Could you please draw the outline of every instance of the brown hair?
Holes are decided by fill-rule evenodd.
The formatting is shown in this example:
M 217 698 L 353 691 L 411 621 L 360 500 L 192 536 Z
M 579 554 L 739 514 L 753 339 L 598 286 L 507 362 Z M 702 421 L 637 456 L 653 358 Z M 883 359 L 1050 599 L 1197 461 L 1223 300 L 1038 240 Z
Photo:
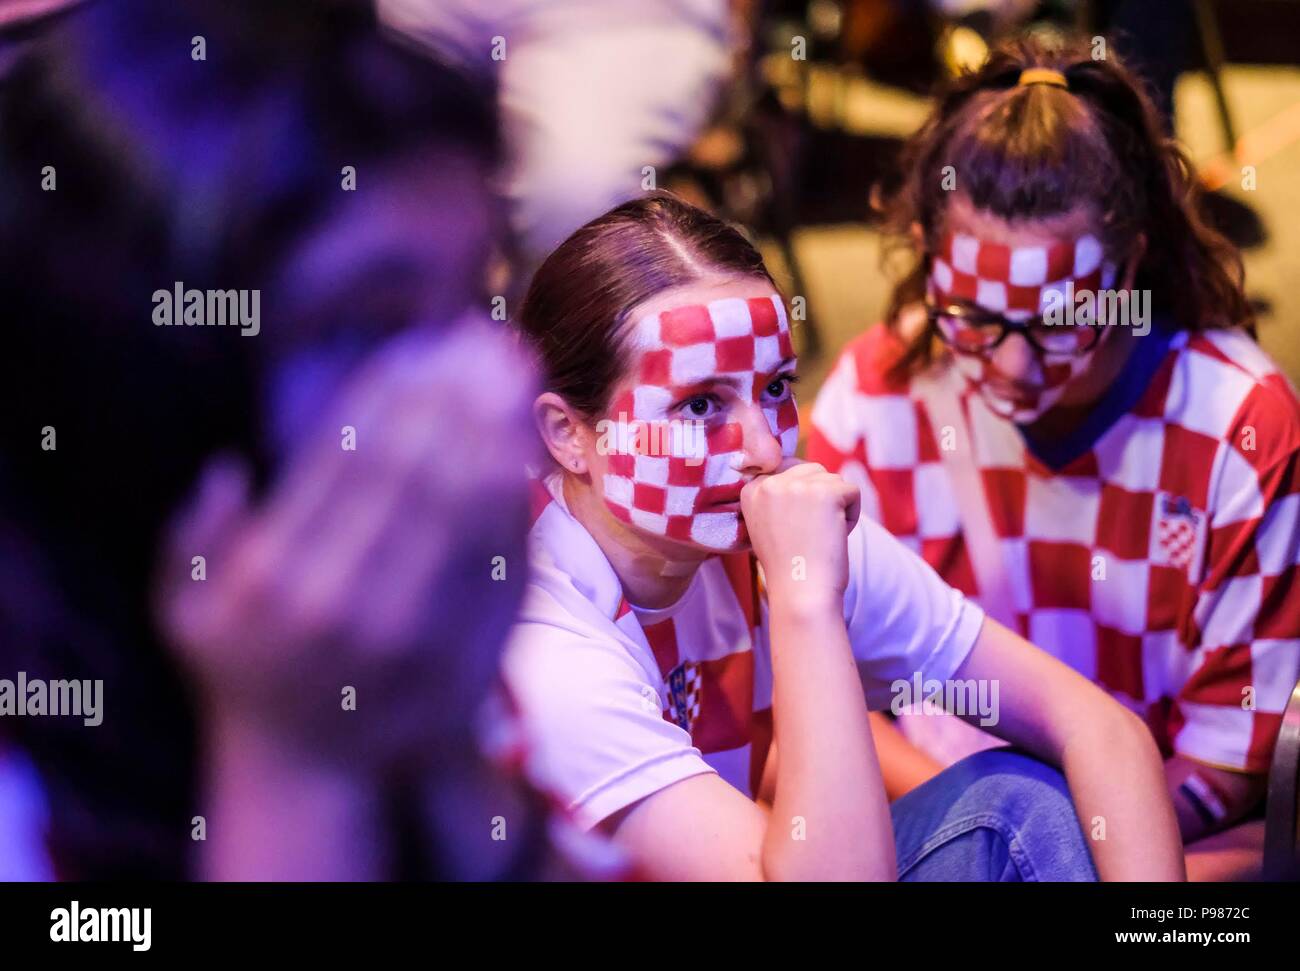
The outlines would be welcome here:
M 622 204 L 578 229 L 547 257 L 533 277 L 520 310 L 519 326 L 541 359 L 546 389 L 557 393 L 590 420 L 605 411 L 611 390 L 626 369 L 625 346 L 627 316 L 637 306 L 662 291 L 716 274 L 771 279 L 759 253 L 737 230 L 715 217 L 662 190 Z
M 1243 290 L 1244 271 L 1237 249 L 1203 220 L 1198 211 L 1200 189 L 1190 162 L 1178 145 L 1164 134 L 1159 118 L 1136 77 L 1112 57 L 1094 61 L 1090 44 L 1078 39 L 1053 45 L 1032 37 L 999 45 L 980 69 L 955 78 L 939 96 L 930 117 L 905 144 L 900 161 L 902 183 L 880 206 L 896 249 L 913 246 L 913 225 L 920 224 L 927 250 L 932 251 L 941 235 L 948 193 L 940 191 L 947 165 L 954 166 L 957 188 L 975 207 L 1007 220 L 1051 217 L 1086 202 L 1098 208 L 1102 247 L 1117 262 L 1130 258 L 1133 238 L 1144 232 L 1148 244 L 1137 270 L 1136 287 L 1150 290 L 1158 308 L 1171 314 L 1175 326 L 1189 330 L 1234 326 L 1253 328 L 1254 316 Z M 896 328 L 900 310 L 924 297 L 928 264 L 926 258 L 914 263 L 894 288 L 886 318 Z M 894 377 L 902 377 L 930 360 L 931 339 L 924 331 L 908 339 L 907 350 L 895 364 Z M 1043 67 L 1063 73 L 1069 87 L 1017 83 L 1022 69 Z

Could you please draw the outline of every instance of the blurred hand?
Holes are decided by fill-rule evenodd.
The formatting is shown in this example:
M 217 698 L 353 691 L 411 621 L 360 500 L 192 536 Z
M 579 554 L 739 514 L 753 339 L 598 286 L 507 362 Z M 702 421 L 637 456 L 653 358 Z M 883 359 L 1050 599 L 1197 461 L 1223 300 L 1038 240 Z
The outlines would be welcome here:
M 860 504 L 859 490 L 818 464 L 788 458 L 776 474 L 759 476 L 747 484 L 741 492 L 741 504 L 749 539 L 763 569 L 765 581 L 772 597 L 792 598 L 801 605 L 840 608 L 848 581 L 847 535 L 857 521 Z
M 316 430 L 307 435 L 261 503 L 250 501 L 247 470 L 227 459 L 213 459 L 171 533 L 157 589 L 159 619 L 197 680 L 211 714 L 266 733 L 311 760 L 379 762 L 433 756 L 450 731 L 463 739 L 492 680 L 525 576 L 526 488 L 523 470 L 536 444 L 528 414 L 532 380 L 510 343 L 485 325 L 471 322 L 441 333 L 412 332 L 391 340 L 354 371 Z M 192 579 L 192 557 L 206 557 L 206 580 Z M 343 449 L 343 426 L 355 427 L 355 450 Z M 355 688 L 356 710 L 343 708 L 344 688 Z

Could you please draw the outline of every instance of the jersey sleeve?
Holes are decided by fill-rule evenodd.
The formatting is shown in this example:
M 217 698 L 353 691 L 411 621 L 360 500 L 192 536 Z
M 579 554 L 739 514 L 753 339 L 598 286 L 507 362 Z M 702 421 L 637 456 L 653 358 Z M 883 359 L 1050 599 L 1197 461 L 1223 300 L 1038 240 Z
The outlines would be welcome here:
M 1206 560 L 1193 611 L 1194 648 L 1189 655 L 1190 674 L 1176 697 L 1180 724 L 1172 740 L 1175 753 L 1216 766 L 1255 773 L 1268 772 L 1284 706 L 1300 674 L 1300 467 L 1300 453 L 1293 451 L 1258 468 L 1251 452 L 1225 443 L 1218 470 L 1217 497 L 1210 521 Z
M 663 718 L 658 688 L 619 643 L 591 634 L 527 620 L 516 625 L 507 648 L 504 665 L 506 680 L 519 708 L 526 737 L 529 775 L 560 798 L 581 827 L 590 829 L 614 813 L 685 778 L 716 771 L 706 763 L 686 731 Z
M 807 448 L 808 460 L 822 464 L 830 471 L 836 472 L 858 452 L 862 433 L 855 406 L 856 388 L 856 369 L 853 356 L 846 352 L 837 361 L 818 394 L 811 412 L 811 426 Z
M 933 459 L 928 453 L 928 426 L 923 425 L 918 404 L 911 399 L 909 380 L 894 376 L 892 370 L 905 350 L 897 337 L 884 324 L 877 324 L 847 345 L 819 393 L 812 409 L 806 456 L 860 488 L 864 513 L 883 524 L 898 537 L 910 537 L 914 548 L 918 548 L 917 474 L 921 463 Z
M 954 675 L 973 647 L 983 625 L 984 613 L 978 605 L 944 582 L 920 556 L 912 552 L 878 523 L 864 514 L 849 536 L 850 579 L 845 599 L 845 615 L 849 637 L 863 682 L 869 709 L 878 710 L 889 707 L 896 680 L 910 681 L 918 672 L 923 680 L 947 681 Z

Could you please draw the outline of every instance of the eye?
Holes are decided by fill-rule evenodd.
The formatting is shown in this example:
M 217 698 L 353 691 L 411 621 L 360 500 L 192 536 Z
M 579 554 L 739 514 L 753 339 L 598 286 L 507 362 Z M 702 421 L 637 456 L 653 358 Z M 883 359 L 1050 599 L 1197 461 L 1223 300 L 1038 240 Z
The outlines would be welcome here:
M 691 417 L 699 419 L 704 419 L 712 416 L 715 412 L 718 405 L 717 401 L 710 395 L 701 394 L 693 396 L 685 401 L 682 406 L 683 410 Z
M 779 402 L 790 396 L 792 392 L 793 385 L 798 379 L 797 375 L 791 373 L 776 376 L 766 386 L 763 393 L 771 399 Z

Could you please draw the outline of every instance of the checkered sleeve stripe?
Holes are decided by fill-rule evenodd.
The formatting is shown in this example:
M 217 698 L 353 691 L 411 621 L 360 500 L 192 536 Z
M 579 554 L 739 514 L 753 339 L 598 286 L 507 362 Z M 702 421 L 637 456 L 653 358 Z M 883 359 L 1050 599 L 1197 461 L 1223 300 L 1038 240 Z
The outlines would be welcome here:
M 811 426 L 807 450 L 808 460 L 822 464 L 830 471 L 838 470 L 853 454 L 861 438 L 862 430 L 857 419 L 856 397 L 856 377 L 853 357 L 846 353 L 839 360 L 819 392 L 811 412 Z
M 1194 616 L 1200 642 L 1193 655 L 1197 664 L 1176 698 L 1183 722 L 1174 740 L 1175 751 L 1206 761 L 1249 771 L 1267 771 L 1282 711 L 1300 674 L 1300 577 L 1300 454 L 1295 453 L 1242 486 L 1259 505 L 1259 514 L 1211 529 L 1207 573 L 1199 591 Z M 1224 502 L 1244 506 L 1242 498 L 1230 496 Z

